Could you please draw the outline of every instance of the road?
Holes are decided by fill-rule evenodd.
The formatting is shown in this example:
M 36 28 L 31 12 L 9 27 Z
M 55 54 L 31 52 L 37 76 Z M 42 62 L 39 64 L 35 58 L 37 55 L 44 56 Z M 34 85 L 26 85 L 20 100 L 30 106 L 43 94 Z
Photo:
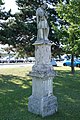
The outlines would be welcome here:
M 0 63 L 0 68 L 13 68 L 20 67 L 33 66 L 35 64 L 33 63 Z M 61 62 L 57 62 L 57 66 L 63 66 L 63 63 Z
M 35 64 L 33 63 L 2 63 L 1 65 L 0 63 L 0 68 L 13 68 L 20 67 L 33 66 Z

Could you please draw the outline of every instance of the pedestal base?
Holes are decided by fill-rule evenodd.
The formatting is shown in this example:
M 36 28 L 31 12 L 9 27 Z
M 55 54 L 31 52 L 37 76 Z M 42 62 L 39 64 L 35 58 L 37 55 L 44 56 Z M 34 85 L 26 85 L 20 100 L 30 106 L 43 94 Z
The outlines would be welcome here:
M 48 116 L 54 114 L 57 110 L 57 99 L 54 95 L 53 97 L 53 79 L 55 75 L 55 73 L 50 62 L 51 60 L 51 42 L 50 44 L 49 40 L 42 40 L 38 41 L 38 40 L 34 43 L 35 47 L 35 57 L 36 61 L 34 66 L 32 68 L 32 72 L 28 73 L 30 74 L 28 75 L 32 77 L 32 94 L 29 98 L 28 107 L 28 111 L 29 111 L 35 114 L 41 115 L 43 117 Z
M 32 96 L 29 97 L 28 110 L 29 111 L 35 114 L 41 115 L 43 117 L 48 116 L 54 114 L 57 110 L 57 98 L 54 96 L 47 96 L 40 98 L 36 98 L 36 97 L 32 95 Z

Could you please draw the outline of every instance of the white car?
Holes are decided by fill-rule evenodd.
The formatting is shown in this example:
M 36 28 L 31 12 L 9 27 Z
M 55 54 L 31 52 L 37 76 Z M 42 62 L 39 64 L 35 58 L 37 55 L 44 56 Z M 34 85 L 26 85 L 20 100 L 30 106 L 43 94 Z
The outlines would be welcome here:
M 4 56 L 1 60 L 1 63 L 8 63 L 9 59 L 9 56 L 5 57 Z
M 0 63 L 2 63 L 3 59 L 4 58 L 0 58 Z
M 27 60 L 29 62 L 35 62 L 35 57 L 28 57 Z
M 51 65 L 53 66 L 57 66 L 57 64 L 55 60 L 53 59 L 55 58 L 51 58 Z

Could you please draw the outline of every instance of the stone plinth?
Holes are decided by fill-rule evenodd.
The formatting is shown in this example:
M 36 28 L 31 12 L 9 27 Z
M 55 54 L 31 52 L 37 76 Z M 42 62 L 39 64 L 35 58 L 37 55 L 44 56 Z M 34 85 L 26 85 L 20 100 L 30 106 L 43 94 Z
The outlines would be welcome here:
M 32 95 L 33 96 L 30 96 L 29 100 L 28 109 L 29 111 L 35 114 L 41 115 L 43 117 L 48 116 L 54 114 L 57 110 L 57 106 L 56 108 L 57 104 L 57 100 L 55 96 L 46 96 L 42 98 L 38 98 L 38 96 L 36 99 L 36 97 Z
M 36 61 L 35 64 L 32 69 L 32 73 L 31 71 L 29 74 L 32 78 L 32 94 L 29 98 L 28 106 L 28 110 L 33 113 L 41 115 L 43 117 L 54 114 L 57 110 L 57 99 L 53 94 L 53 84 L 52 84 L 54 76 L 55 76 L 55 71 L 54 73 L 51 63 L 50 65 L 51 55 L 51 45 L 49 41 L 45 41 L 39 42 L 37 41 L 34 43 L 35 47 L 35 57 Z

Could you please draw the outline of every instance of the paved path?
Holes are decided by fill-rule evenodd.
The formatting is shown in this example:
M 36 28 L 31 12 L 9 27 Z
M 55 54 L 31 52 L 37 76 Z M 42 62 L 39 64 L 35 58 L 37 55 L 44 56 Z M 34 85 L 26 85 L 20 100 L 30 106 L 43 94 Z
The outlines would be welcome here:
M 20 67 L 33 66 L 35 64 L 33 63 L 2 63 L 4 64 L 0 64 L 0 68 L 11 68 Z
M 9 68 L 22 67 L 33 66 L 35 64 L 33 63 L 0 63 L 0 68 Z M 57 62 L 57 66 L 63 66 L 63 63 L 61 62 Z

